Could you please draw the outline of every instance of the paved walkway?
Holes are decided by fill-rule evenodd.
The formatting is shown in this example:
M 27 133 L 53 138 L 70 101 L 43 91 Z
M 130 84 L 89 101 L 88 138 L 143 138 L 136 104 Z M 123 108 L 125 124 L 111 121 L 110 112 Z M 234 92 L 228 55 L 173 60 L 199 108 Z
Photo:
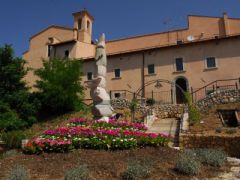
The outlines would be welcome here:
M 163 133 L 170 134 L 173 138 L 174 136 L 174 144 L 176 144 L 177 146 L 178 140 L 178 123 L 179 121 L 177 119 L 173 118 L 167 118 L 165 119 L 156 119 L 148 130 L 147 132 L 158 133 Z

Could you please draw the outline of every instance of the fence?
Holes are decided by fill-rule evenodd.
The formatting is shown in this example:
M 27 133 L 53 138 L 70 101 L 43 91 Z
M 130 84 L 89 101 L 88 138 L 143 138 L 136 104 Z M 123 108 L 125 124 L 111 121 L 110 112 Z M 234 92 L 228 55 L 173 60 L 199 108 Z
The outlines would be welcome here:
M 172 90 L 168 91 L 155 91 L 145 92 L 145 98 L 139 95 L 137 95 L 133 92 L 126 90 L 113 90 L 115 91 L 110 91 L 110 95 L 111 99 L 122 98 L 126 99 L 130 101 L 132 100 L 134 96 L 139 100 L 144 100 L 144 101 L 148 99 L 154 99 L 155 103 L 160 104 L 172 104 L 173 102 L 173 94 Z
M 218 90 L 235 90 L 239 89 L 240 83 L 240 78 L 235 78 L 237 79 L 231 79 L 217 80 L 206 85 L 201 88 L 195 89 L 191 88 L 191 94 L 193 103 L 194 103 L 200 100 L 205 98 L 208 95 Z
M 171 90 L 167 91 L 160 91 L 154 92 L 156 91 L 146 92 L 145 95 L 146 99 L 150 98 L 155 100 L 155 103 L 160 104 L 173 104 L 174 100 L 173 99 L 173 91 Z

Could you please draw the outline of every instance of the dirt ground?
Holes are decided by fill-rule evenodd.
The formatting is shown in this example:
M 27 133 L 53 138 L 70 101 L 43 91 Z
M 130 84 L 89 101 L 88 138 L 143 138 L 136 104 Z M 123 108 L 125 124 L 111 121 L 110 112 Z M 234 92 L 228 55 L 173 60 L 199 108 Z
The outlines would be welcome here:
M 224 127 L 218 114 L 216 110 L 219 109 L 240 109 L 240 103 L 235 103 L 237 104 L 233 104 L 221 105 L 216 107 L 212 109 L 206 114 L 202 115 L 202 117 L 199 123 L 193 124 L 195 125 L 190 126 L 190 132 L 195 134 L 196 133 L 202 133 L 212 135 L 223 135 L 225 136 L 240 135 L 240 129 L 239 127 L 233 128 L 237 131 L 233 133 L 231 133 L 231 129 L 234 129 L 230 127 Z M 215 131 L 219 129 L 221 129 L 221 132 L 217 132 Z M 240 118 L 240 111 L 239 113 L 238 112 Z
M 175 161 L 178 155 L 179 155 L 179 151 L 165 147 L 160 147 L 156 148 L 148 147 L 149 148 L 137 149 L 133 150 L 115 151 L 82 150 L 76 150 L 72 152 L 62 154 L 60 153 L 56 153 L 37 155 L 26 155 L 19 153 L 10 157 L 6 157 L 0 160 L 0 179 L 3 179 L 11 168 L 16 164 L 22 165 L 28 169 L 30 175 L 30 179 L 54 180 L 55 179 L 64 179 L 64 172 L 69 169 L 76 167 L 81 164 L 86 164 L 90 170 L 91 176 L 93 179 L 100 180 L 110 180 L 120 179 L 122 172 L 126 169 L 128 160 L 134 158 L 145 158 L 153 163 L 151 175 L 148 179 L 154 180 L 158 180 L 162 179 L 166 180 L 171 179 L 190 179 L 193 177 L 182 175 L 175 171 L 174 168 Z M 219 169 L 207 166 L 203 166 L 202 170 L 198 176 L 197 174 L 197 179 L 203 179 L 216 176 L 217 173 L 222 172 L 228 170 L 227 165 Z

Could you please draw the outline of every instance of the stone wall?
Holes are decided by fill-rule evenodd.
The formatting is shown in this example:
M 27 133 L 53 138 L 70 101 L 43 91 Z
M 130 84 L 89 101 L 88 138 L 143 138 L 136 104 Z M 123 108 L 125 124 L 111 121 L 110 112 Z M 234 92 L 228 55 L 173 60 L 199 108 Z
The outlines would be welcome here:
M 111 106 L 115 109 L 121 109 L 130 108 L 130 106 L 131 102 L 129 100 L 120 98 L 118 99 L 112 99 L 111 102 Z M 139 112 L 143 113 L 141 114 L 146 114 L 148 112 L 149 108 L 143 105 L 141 105 L 140 103 L 138 104 L 137 105 L 136 111 Z
M 180 146 L 186 149 L 205 148 L 222 148 L 227 153 L 231 156 L 240 158 L 240 137 L 239 135 L 233 136 L 235 135 L 229 136 L 231 135 L 227 136 L 210 135 L 198 134 L 181 134 L 180 137 Z
M 179 118 L 181 117 L 183 113 L 184 105 L 166 104 L 157 104 L 152 107 L 150 107 L 142 105 L 139 103 L 137 107 L 137 111 L 142 113 L 145 114 L 148 112 L 154 111 L 156 117 L 161 118 Z M 113 99 L 112 101 L 111 99 L 111 104 L 114 109 L 120 109 L 129 108 L 130 104 L 130 101 L 126 99 Z
M 240 102 L 240 90 L 218 90 L 210 94 L 205 98 L 201 100 L 198 101 L 195 105 L 202 111 L 206 110 L 210 108 L 215 105 Z
M 130 101 L 126 99 L 111 99 L 111 106 L 115 109 L 121 109 L 128 108 L 130 104 Z
M 161 118 L 181 118 L 182 115 L 184 111 L 184 105 L 172 104 L 164 104 L 162 105 L 154 105 L 154 111 L 156 115 L 156 117 Z

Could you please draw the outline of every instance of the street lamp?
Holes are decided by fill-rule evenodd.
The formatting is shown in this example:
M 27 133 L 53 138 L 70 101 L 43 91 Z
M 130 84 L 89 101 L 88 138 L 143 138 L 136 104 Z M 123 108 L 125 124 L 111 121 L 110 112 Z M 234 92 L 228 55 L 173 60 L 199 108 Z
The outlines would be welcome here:
M 155 89 L 156 88 L 158 89 L 162 87 L 162 83 L 161 85 L 160 80 L 157 80 L 155 85 Z

